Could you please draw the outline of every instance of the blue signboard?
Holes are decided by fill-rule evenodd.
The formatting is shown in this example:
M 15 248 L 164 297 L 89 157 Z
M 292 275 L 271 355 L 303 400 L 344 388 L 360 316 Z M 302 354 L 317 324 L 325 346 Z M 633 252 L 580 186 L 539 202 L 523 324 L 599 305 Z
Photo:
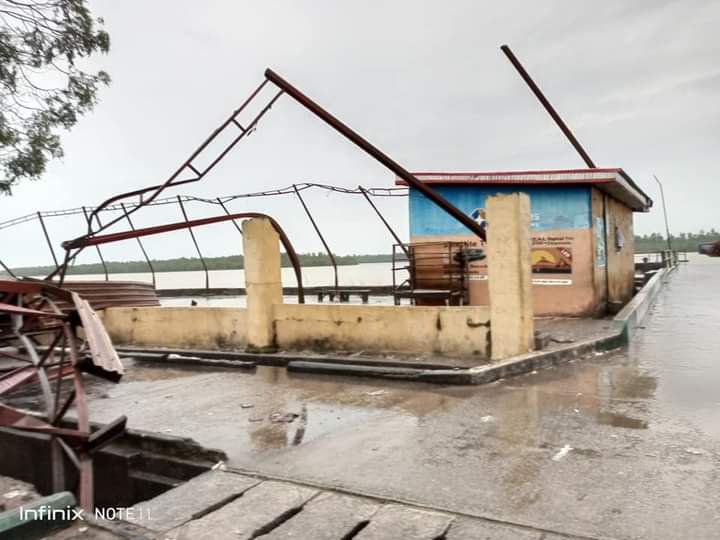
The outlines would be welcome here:
M 500 193 L 523 192 L 529 194 L 531 207 L 531 227 L 533 231 L 580 228 L 591 228 L 591 218 L 590 186 L 577 185 L 552 185 L 548 186 L 530 185 L 476 185 L 433 185 L 432 187 L 450 202 L 468 215 L 480 215 L 485 207 L 487 197 Z M 410 188 L 409 207 L 410 235 L 415 236 L 461 235 L 468 234 L 469 230 L 415 189 Z

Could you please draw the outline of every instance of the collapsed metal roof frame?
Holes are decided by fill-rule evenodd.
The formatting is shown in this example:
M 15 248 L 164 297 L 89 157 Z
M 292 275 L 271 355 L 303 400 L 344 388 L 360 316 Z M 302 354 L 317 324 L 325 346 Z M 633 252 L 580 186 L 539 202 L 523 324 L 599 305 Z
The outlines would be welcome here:
M 180 166 L 164 183 L 119 194 L 108 199 L 92 211 L 87 218 L 88 232 L 84 235 L 61 244 L 66 251 L 64 260 L 46 279 L 57 277 L 61 285 L 69 265 L 85 247 L 174 230 L 237 219 L 240 215 L 236 214 L 190 221 L 186 218 L 184 222 L 141 229 L 133 229 L 124 232 L 102 235 L 98 234 L 123 220 L 129 220 L 131 214 L 153 202 L 165 189 L 200 181 L 223 159 L 236 144 L 255 129 L 259 121 L 283 94 L 287 94 L 300 104 L 419 191 L 482 239 L 486 239 L 485 230 L 469 216 L 465 214 L 430 187 L 422 183 L 412 174 L 272 70 L 265 70 L 265 79 L 251 94 Z M 256 97 L 269 82 L 279 89 L 265 104 L 247 125 L 243 126 L 237 118 Z M 219 135 L 229 129 L 239 131 L 203 169 L 192 163 Z M 121 215 L 103 224 L 96 221 L 99 212 L 109 206 L 134 197 L 139 197 L 139 202 L 131 208 L 124 207 Z M 296 269 L 299 280 L 298 286 L 301 290 L 300 276 Z M 183 178 L 188 172 L 195 176 Z M 97 227 L 92 226 L 97 222 Z
M 88 215 L 85 211 L 88 228 L 87 234 L 61 244 L 66 252 L 62 265 L 58 263 L 41 215 L 37 214 L 57 268 L 48 275 L 46 279 L 57 277 L 62 285 L 69 265 L 86 246 L 95 245 L 104 266 L 104 261 L 98 247 L 102 243 L 135 238 L 144 252 L 140 236 L 184 228 L 188 229 L 201 260 L 202 255 L 192 230 L 194 226 L 230 220 L 239 228 L 235 220 L 221 201 L 226 216 L 216 220 L 189 220 L 180 197 L 177 198 L 185 220 L 168 229 L 162 226 L 138 230 L 133 225 L 130 215 L 143 207 L 153 203 L 165 189 L 202 180 L 230 151 L 243 138 L 254 131 L 259 121 L 272 107 L 279 98 L 285 93 L 393 172 L 408 185 L 416 189 L 483 240 L 487 240 L 485 229 L 434 190 L 373 145 L 275 72 L 268 68 L 265 72 L 265 79 L 235 111 L 196 149 L 164 183 L 119 194 L 106 200 Z M 596 168 L 594 162 L 507 45 L 500 48 L 591 170 Z M 240 130 L 210 162 L 205 168 L 198 168 L 193 162 L 219 135 L 229 129 Z M 269 82 L 279 89 L 273 96 L 244 127 L 237 117 L 253 102 Z M 102 242 L 94 241 L 100 233 L 123 220 L 129 223 L 131 230 L 124 233 L 104 235 Z M 112 205 L 119 205 L 123 214 L 103 224 L 99 221 L 99 213 Z M 332 254 L 302 198 L 296 190 L 297 195 L 321 241 L 333 260 Z M 138 196 L 138 202 L 128 208 L 123 201 Z M 302 289 L 299 267 L 296 267 L 299 289 Z M 380 216 L 392 235 L 396 236 L 385 220 Z M 189 172 L 194 175 L 188 178 L 180 177 Z M 334 284 L 337 288 L 337 271 Z M 630 181 L 632 186 L 640 191 L 635 184 Z
M 368 188 L 361 186 L 351 188 L 311 182 L 301 182 L 282 188 L 210 198 L 184 195 L 157 198 L 147 206 L 177 205 L 186 220 L 188 213 L 185 209 L 185 202 L 196 202 L 220 206 L 227 216 L 232 214 L 225 203 L 239 199 L 290 195 L 298 199 L 325 249 L 333 265 L 335 289 L 339 289 L 337 264 L 334 260 L 335 256 L 326 241 L 301 192 L 315 188 L 342 194 L 362 195 L 373 211 L 377 215 L 396 243 L 402 242 L 378 208 L 372 201 L 371 197 L 400 197 L 409 195 L 407 188 L 390 187 Z M 61 210 L 39 211 L 0 222 L 0 230 L 35 221 L 40 227 L 52 259 L 57 261 L 45 218 L 63 216 L 82 215 L 86 226 L 89 219 L 89 213 L 95 208 L 83 206 Z M 131 229 L 135 230 L 135 224 L 127 213 L 127 207 L 131 208 L 139 204 L 122 202 L 104 207 L 100 212 L 122 211 Z M 205 289 L 209 288 L 209 269 L 194 233 L 189 226 L 188 231 L 205 274 Z M 156 288 L 156 270 L 141 238 L 137 236 L 136 240 L 151 275 L 152 287 Z M 105 281 L 109 281 L 109 269 L 99 245 L 95 246 L 104 273 Z M 16 277 L 12 270 L 0 259 L 0 266 L 12 277 Z M 240 225 L 233 219 L 232 224 L 241 236 L 242 232 Z M 95 221 L 101 224 L 98 213 Z M 113 281 L 113 290 L 119 282 Z M 83 289 L 83 293 L 90 292 Z M 78 282 L 73 282 L 74 287 Z

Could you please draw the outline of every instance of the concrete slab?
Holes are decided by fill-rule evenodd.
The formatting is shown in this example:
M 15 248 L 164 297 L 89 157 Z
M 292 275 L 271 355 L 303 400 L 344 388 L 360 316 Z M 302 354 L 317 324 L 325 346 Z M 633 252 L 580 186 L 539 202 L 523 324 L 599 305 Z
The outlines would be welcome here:
M 317 494 L 318 490 L 282 482 L 266 481 L 244 493 L 240 498 L 201 518 L 190 522 L 164 535 L 171 540 L 216 540 L 224 538 L 243 539 L 251 539 L 271 530 L 302 508 L 304 504 Z
M 291 539 L 336 540 L 348 537 L 366 523 L 377 511 L 380 505 L 369 500 L 328 492 L 323 492 L 304 506 L 301 512 L 262 537 L 263 540 L 274 540 Z
M 497 524 L 483 520 L 464 518 L 457 518 L 452 524 L 445 537 L 445 540 L 546 540 L 546 536 L 539 532 L 527 529 L 516 527 Z
M 434 540 L 442 536 L 448 529 L 453 520 L 453 516 L 440 513 L 415 509 L 393 504 L 389 504 L 381 508 L 366 527 L 359 532 L 354 538 L 358 540 Z
M 552 350 L 557 349 L 569 344 L 606 337 L 614 334 L 618 331 L 616 326 L 612 319 L 565 318 L 557 317 L 551 318 L 541 318 L 535 319 L 535 330 L 547 336 L 548 340 L 548 344 L 546 350 Z
M 127 521 L 154 531 L 166 531 L 177 527 L 188 521 L 198 518 L 231 501 L 258 484 L 261 480 L 237 474 L 218 471 L 210 471 L 194 478 L 185 483 L 150 500 L 134 505 L 128 513 Z

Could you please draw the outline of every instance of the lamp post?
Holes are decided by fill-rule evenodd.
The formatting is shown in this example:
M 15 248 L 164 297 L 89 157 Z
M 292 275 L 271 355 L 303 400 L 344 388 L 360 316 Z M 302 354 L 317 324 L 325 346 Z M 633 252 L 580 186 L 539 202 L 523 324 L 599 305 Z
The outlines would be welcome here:
M 657 183 L 660 189 L 662 205 L 663 207 L 664 218 L 666 230 L 666 235 L 668 247 L 668 250 L 672 251 L 672 247 L 670 233 L 669 229 L 667 212 L 665 200 L 663 186 L 655 174 L 653 176 Z

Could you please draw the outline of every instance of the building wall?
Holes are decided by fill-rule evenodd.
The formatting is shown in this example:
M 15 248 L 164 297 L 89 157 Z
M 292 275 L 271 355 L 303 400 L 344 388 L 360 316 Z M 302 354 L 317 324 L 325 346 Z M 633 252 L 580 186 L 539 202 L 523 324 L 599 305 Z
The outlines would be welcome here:
M 590 186 L 568 185 L 543 186 L 533 185 L 516 186 L 502 185 L 434 185 L 435 189 L 451 202 L 469 215 L 477 208 L 485 208 L 486 197 L 498 193 L 525 192 L 530 196 L 533 269 L 533 302 L 536 315 L 590 316 L 598 312 L 597 282 L 599 278 L 595 269 L 595 224 L 592 208 L 592 194 Z M 480 245 L 480 241 L 463 226 L 415 190 L 410 189 L 410 242 L 445 241 L 468 241 Z M 469 279 L 469 300 L 471 305 L 488 305 L 487 267 L 485 262 L 471 263 Z
M 595 299 L 598 311 L 604 311 L 607 303 L 608 278 L 607 247 L 608 246 L 604 207 L 606 195 L 592 187 L 591 198 L 593 221 L 593 261 L 594 277 Z
M 413 307 L 409 306 L 314 304 L 275 304 L 271 308 L 276 346 L 286 349 L 330 350 L 359 350 L 371 352 L 435 353 L 439 354 L 488 357 L 489 310 L 486 306 L 468 307 Z M 247 310 L 243 308 L 201 307 L 150 307 L 128 308 L 108 308 L 101 313 L 105 327 L 114 343 L 120 345 L 217 350 L 245 349 L 247 343 Z
M 285 349 L 331 350 L 346 350 L 378 352 L 432 353 L 454 355 L 472 355 L 487 356 L 489 322 L 489 309 L 483 306 L 473 307 L 434 307 L 369 305 L 297 304 L 274 304 L 275 334 L 278 347 Z
M 610 308 L 616 310 L 628 302 L 633 297 L 634 281 L 634 235 L 632 210 L 627 207 L 612 197 L 607 197 L 607 209 L 608 221 L 607 225 L 608 267 L 609 274 L 608 279 L 609 290 L 608 297 Z M 620 231 L 622 247 L 618 244 L 617 231 Z
M 102 312 L 103 322 L 111 338 L 116 345 L 154 346 L 216 350 L 242 348 L 247 344 L 247 313 L 245 308 L 195 307 L 133 307 L 108 308 Z

